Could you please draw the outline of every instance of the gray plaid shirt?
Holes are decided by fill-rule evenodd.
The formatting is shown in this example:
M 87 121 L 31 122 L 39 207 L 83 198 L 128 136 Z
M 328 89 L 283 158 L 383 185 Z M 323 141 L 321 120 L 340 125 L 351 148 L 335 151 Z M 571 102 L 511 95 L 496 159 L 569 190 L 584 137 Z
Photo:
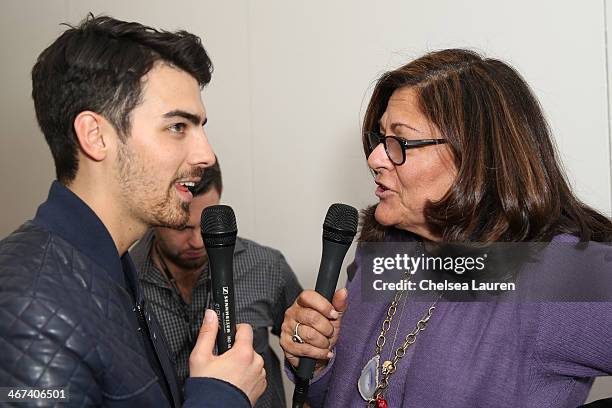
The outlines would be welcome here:
M 267 377 L 268 387 L 254 407 L 286 407 L 279 360 L 269 346 L 268 339 L 268 328 L 272 327 L 272 334 L 280 335 L 285 310 L 292 304 L 302 289 L 294 273 L 279 251 L 258 244 L 252 241 L 237 237 L 234 255 L 234 277 L 237 323 L 250 323 L 254 331 L 254 348 L 263 357 Z M 189 374 L 188 359 L 203 320 L 204 313 L 209 301 L 210 286 L 208 263 L 205 267 L 196 284 L 190 304 L 185 304 L 171 287 L 164 273 L 156 267 L 150 255 L 153 238 L 152 229 L 130 250 L 130 254 L 139 272 L 139 277 L 145 296 L 150 303 L 165 333 L 166 338 L 176 364 L 178 374 L 182 385 Z

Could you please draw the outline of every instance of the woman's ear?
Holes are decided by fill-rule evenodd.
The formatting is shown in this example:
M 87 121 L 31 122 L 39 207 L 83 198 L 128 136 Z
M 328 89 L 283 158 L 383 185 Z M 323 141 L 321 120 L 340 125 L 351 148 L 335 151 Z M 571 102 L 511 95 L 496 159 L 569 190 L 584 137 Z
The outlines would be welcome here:
M 104 118 L 100 115 L 91 111 L 81 111 L 74 120 L 74 129 L 80 147 L 83 153 L 95 161 L 101 161 L 105 159 L 108 153 L 107 139 L 111 135 L 105 135 L 102 130 Z

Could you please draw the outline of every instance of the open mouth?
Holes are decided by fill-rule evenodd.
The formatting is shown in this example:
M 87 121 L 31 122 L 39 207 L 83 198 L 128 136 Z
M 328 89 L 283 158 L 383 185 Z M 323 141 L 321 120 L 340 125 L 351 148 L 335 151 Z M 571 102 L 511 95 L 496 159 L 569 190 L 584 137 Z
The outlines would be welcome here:
M 382 199 L 383 198 L 387 197 L 387 196 L 392 193 L 387 194 L 387 191 L 392 191 L 380 182 L 376 182 L 377 187 L 375 191 L 375 195 Z
M 183 191 L 188 191 L 192 193 L 193 194 L 195 186 L 196 183 L 191 181 L 183 181 L 175 183 L 179 186 L 181 186 Z
M 381 191 L 385 191 L 389 190 L 386 186 L 381 183 L 377 182 L 376 183 L 378 187 Z

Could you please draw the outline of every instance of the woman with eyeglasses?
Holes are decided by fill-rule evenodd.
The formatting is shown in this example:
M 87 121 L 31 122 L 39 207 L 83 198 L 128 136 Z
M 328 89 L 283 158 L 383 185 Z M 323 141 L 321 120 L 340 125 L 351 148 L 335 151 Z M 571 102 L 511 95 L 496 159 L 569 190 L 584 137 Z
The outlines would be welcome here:
M 384 75 L 378 80 L 365 115 L 362 142 L 368 165 L 373 172 L 377 204 L 363 211 L 354 278 L 336 294 L 331 304 L 313 291 L 304 291 L 285 315 L 281 343 L 290 366 L 297 367 L 301 355 L 318 361 L 308 397 L 311 407 L 561 407 L 574 407 L 584 402 L 594 377 L 612 374 L 612 307 L 610 302 L 501 302 L 495 295 L 482 302 L 452 302 L 436 296 L 426 301 L 411 298 L 408 289 L 394 291 L 384 302 L 364 298 L 365 276 L 373 272 L 363 260 L 367 242 L 398 242 L 430 244 L 453 243 L 478 243 L 483 246 L 501 243 L 526 243 L 567 244 L 569 249 L 554 257 L 546 256 L 530 277 L 554 280 L 558 272 L 581 273 L 581 265 L 570 255 L 578 242 L 596 248 L 596 253 L 612 262 L 612 252 L 607 244 L 612 240 L 612 224 L 609 219 L 581 202 L 572 192 L 561 169 L 547 124 L 537 100 L 521 76 L 504 62 L 461 49 L 448 49 L 428 54 Z M 597 276 L 610 283 L 607 272 L 612 273 L 612 263 Z

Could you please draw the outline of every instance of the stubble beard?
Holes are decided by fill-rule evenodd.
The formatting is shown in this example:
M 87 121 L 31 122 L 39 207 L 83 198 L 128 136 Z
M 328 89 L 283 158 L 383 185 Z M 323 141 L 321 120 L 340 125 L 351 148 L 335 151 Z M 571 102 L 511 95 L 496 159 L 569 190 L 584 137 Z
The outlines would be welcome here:
M 155 245 L 159 255 L 166 261 L 184 270 L 192 271 L 197 270 L 201 270 L 208 260 L 208 256 L 206 254 L 200 258 L 192 259 L 185 259 L 181 257 L 181 251 L 170 248 L 166 245 L 165 240 L 160 238 L 159 236 L 156 236 L 154 245 Z
M 128 209 L 132 216 L 149 227 L 164 227 L 177 229 L 185 226 L 189 220 L 189 203 L 182 202 L 173 191 L 174 184 L 167 187 L 164 195 L 159 194 L 160 187 L 152 177 L 152 172 L 147 169 L 144 162 L 137 153 L 128 147 L 127 143 L 119 142 L 116 174 L 118 175 L 120 186 L 121 199 Z
M 183 269 L 188 270 L 198 270 L 202 268 L 205 264 L 208 258 L 205 255 L 204 257 L 191 260 L 187 260 L 180 257 L 180 254 L 174 254 L 166 252 L 162 249 L 164 257 L 177 266 Z

